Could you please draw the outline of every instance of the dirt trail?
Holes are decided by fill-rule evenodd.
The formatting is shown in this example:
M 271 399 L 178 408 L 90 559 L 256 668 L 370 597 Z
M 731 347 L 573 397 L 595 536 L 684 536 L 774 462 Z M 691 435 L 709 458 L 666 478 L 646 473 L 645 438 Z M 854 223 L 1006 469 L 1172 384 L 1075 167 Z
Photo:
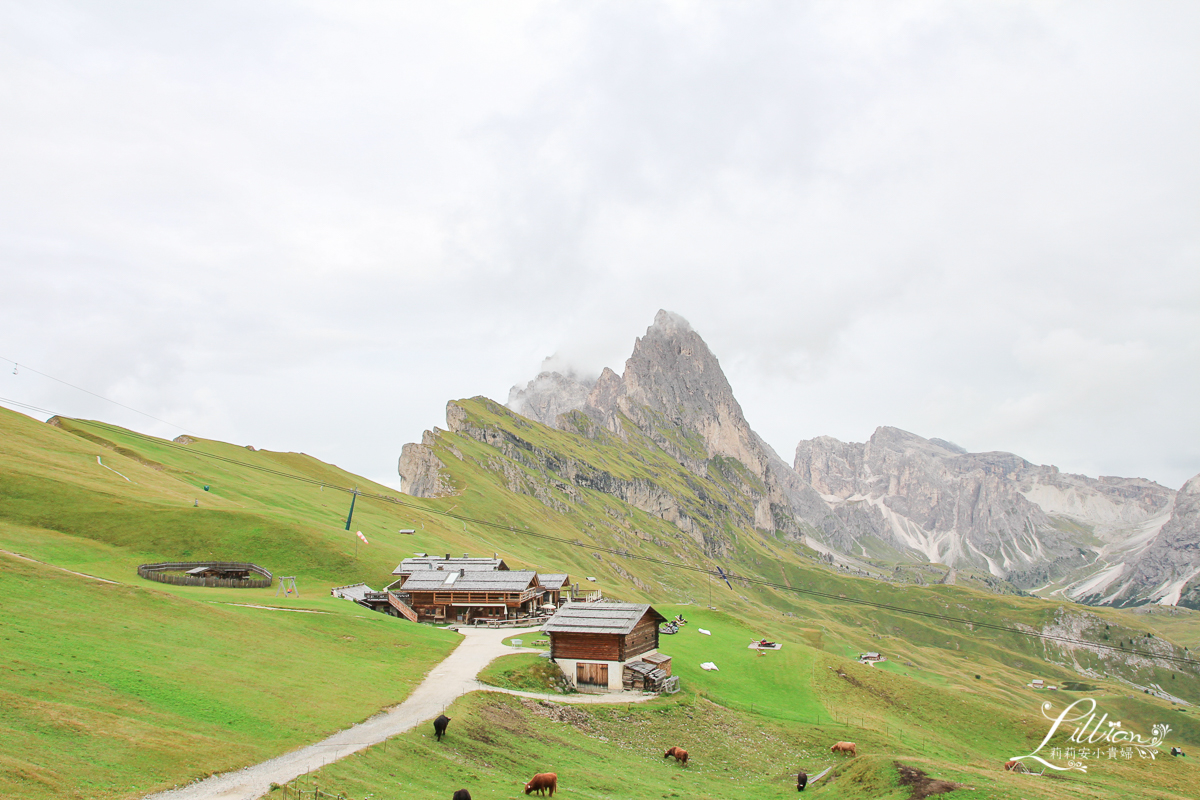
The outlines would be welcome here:
M 8 555 L 16 558 L 35 563 L 68 573 L 74 575 L 109 584 L 116 585 L 121 585 L 116 581 L 102 578 L 84 573 L 78 572 L 46 562 L 18 553 L 2 549 L 0 549 L 0 554 Z
M 404 702 L 372 718 L 337 733 L 320 742 L 238 771 L 216 775 L 184 787 L 148 795 L 145 800 L 255 800 L 268 792 L 272 782 L 281 784 L 433 719 L 464 693 L 480 690 L 495 691 L 564 703 L 614 703 L 637 702 L 647 699 L 645 694 L 629 692 L 606 695 L 548 695 L 500 689 L 479 683 L 476 678 L 479 672 L 498 656 L 519 652 L 537 653 L 536 649 L 506 647 L 502 640 L 516 634 L 534 632 L 538 629 L 471 629 L 460 630 L 465 638 L 450 655 L 431 670 L 427 677 Z

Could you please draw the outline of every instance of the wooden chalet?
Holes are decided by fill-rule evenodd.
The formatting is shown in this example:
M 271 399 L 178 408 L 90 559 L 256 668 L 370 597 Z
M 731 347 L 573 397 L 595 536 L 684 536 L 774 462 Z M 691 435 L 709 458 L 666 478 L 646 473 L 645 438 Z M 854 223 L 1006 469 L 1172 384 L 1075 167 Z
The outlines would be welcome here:
M 541 604 L 543 592 L 536 572 L 528 570 L 472 571 L 462 568 L 456 570 L 428 569 L 416 571 L 406 578 L 397 593 L 416 614 L 419 621 L 471 623 L 475 619 L 510 619 L 535 614 Z
M 658 658 L 659 626 L 666 618 L 647 604 L 594 602 L 590 603 L 567 603 L 540 629 L 550 635 L 551 657 L 576 688 L 582 691 L 620 691 L 626 687 L 626 666 L 630 667 L 630 687 L 658 689 L 656 682 L 670 676 L 670 657 Z M 635 664 L 647 664 L 650 668 L 644 670 Z M 651 675 L 656 669 L 661 674 Z
M 414 574 L 426 571 L 509 571 L 509 567 L 497 555 L 491 558 L 470 556 L 466 553 L 461 557 L 443 556 L 420 555 L 404 559 L 393 572 L 402 581 Z

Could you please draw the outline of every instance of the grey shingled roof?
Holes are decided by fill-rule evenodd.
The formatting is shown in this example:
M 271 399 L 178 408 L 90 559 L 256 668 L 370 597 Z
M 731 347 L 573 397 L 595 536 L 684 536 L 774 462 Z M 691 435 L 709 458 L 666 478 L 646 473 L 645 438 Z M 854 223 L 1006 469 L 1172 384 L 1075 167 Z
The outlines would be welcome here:
M 562 588 L 563 584 L 567 582 L 569 575 L 565 574 L 539 574 L 539 581 L 543 588 L 554 589 L 558 589 Z
M 541 630 L 548 633 L 598 633 L 629 634 L 649 609 L 660 620 L 665 619 L 647 604 L 615 603 L 597 603 L 570 603 L 561 607 L 554 616 L 543 625 Z
M 335 588 L 330 591 L 333 596 L 356 601 L 362 600 L 366 594 L 373 591 L 366 583 L 359 583 Z
M 406 579 L 402 585 L 403 591 L 493 591 L 520 592 L 537 581 L 537 572 L 527 570 L 513 571 L 467 571 L 461 575 L 456 571 L 423 570 L 414 573 Z M 447 584 L 446 579 L 452 575 L 458 575 L 452 583 Z
M 452 570 L 465 569 L 469 571 L 478 571 L 507 570 L 507 566 L 500 558 L 476 557 L 453 557 L 446 559 L 443 555 L 405 558 L 392 574 L 410 573 L 428 570 Z

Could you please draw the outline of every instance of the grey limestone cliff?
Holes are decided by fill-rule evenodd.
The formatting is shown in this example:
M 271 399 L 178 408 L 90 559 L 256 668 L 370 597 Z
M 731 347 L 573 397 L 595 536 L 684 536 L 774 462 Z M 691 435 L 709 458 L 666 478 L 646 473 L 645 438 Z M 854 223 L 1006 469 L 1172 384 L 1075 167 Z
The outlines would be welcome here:
M 799 478 L 820 493 L 831 512 L 847 520 L 847 528 L 870 540 L 952 566 L 975 565 L 1029 589 L 1096 560 L 1098 552 L 1078 525 L 1064 524 L 1064 518 L 1103 532 L 1113 532 L 1151 517 L 1169 503 L 1172 493 L 1164 487 L 1139 479 L 1092 478 L 1063 474 L 1051 466 L 1038 466 L 1008 452 L 972 453 L 941 439 L 928 439 L 894 428 L 879 427 L 867 443 L 845 443 L 827 436 L 804 441 L 797 446 L 794 468 Z M 855 542 L 867 550 L 872 543 Z
M 1123 565 L 1113 580 L 1095 586 L 1089 595 L 1079 598 L 1086 601 L 1121 606 L 1136 605 L 1151 602 L 1200 608 L 1200 593 L 1195 580 L 1200 573 L 1200 474 L 1191 479 L 1176 493 L 1169 517 L 1148 546 L 1137 558 Z

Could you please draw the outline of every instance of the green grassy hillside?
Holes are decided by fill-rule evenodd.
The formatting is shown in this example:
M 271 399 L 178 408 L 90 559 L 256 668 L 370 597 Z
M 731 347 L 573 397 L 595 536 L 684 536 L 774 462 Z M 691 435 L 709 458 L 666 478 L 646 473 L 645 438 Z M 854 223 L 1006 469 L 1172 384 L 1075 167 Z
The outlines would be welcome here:
M 400 559 L 414 552 L 498 553 L 511 565 L 593 577 L 607 596 L 648 602 L 691 620 L 678 635 L 662 639 L 685 691 L 635 708 L 553 711 L 508 697 L 468 696 L 455 708 L 451 739 L 440 749 L 418 730 L 327 769 L 321 778 L 359 798 L 448 796 L 458 779 L 477 797 L 513 797 L 533 771 L 558 768 L 565 790 L 578 797 L 727 797 L 745 791 L 765 797 L 794 793 L 794 772 L 835 763 L 827 748 L 837 738 L 857 741 L 865 753 L 812 792 L 827 797 L 908 797 L 896 761 L 976 788 L 971 797 L 1190 796 L 1199 776 L 1188 759 L 1112 760 L 1060 779 L 1013 776 L 998 769 L 1005 759 L 1033 748 L 1046 729 L 1039 704 L 1090 696 L 1130 730 L 1170 723 L 1169 744 L 1200 747 L 1196 710 L 1133 689 L 1155 683 L 1185 702 L 1200 702 L 1196 668 L 1154 659 L 1132 658 L 850 602 L 859 600 L 1181 656 L 1200 644 L 1196 612 L 1150 613 L 1096 609 L 957 586 L 920 587 L 854 577 L 822 565 L 800 542 L 738 527 L 715 511 L 707 537 L 570 479 L 582 468 L 678 493 L 676 507 L 698 517 L 709 491 L 728 498 L 737 481 L 710 487 L 634 436 L 628 442 L 547 429 L 479 398 L 459 403 L 474 426 L 513 446 L 497 447 L 463 434 L 443 433 L 435 448 L 457 493 L 424 501 L 402 496 L 304 454 L 258 451 L 202 439 L 172 443 L 77 419 L 49 425 L 0 409 L 0 666 L 0 796 L 119 798 L 255 762 L 316 739 L 397 701 L 455 644 L 454 634 L 376 614 L 328 595 L 331 586 L 364 581 L 379 589 Z M 141 580 L 135 567 L 150 560 L 251 560 L 279 575 L 297 575 L 301 598 L 278 598 L 274 591 L 175 587 Z M 732 585 L 639 556 L 703 570 L 719 564 L 738 575 L 826 595 L 801 594 L 735 579 Z M 680 770 L 660 758 L 668 743 L 694 751 L 696 762 Z M 363 530 L 371 544 L 361 545 L 344 524 L 354 485 L 370 494 L 356 501 L 353 530 Z M 1081 687 L 1053 694 L 1025 688 L 1033 677 Z M 784 642 L 784 649 L 759 656 L 745 645 L 761 636 Z M 890 660 L 874 668 L 852 660 L 866 649 L 883 651 Z M 511 526 L 512 531 L 447 517 L 445 512 Z

